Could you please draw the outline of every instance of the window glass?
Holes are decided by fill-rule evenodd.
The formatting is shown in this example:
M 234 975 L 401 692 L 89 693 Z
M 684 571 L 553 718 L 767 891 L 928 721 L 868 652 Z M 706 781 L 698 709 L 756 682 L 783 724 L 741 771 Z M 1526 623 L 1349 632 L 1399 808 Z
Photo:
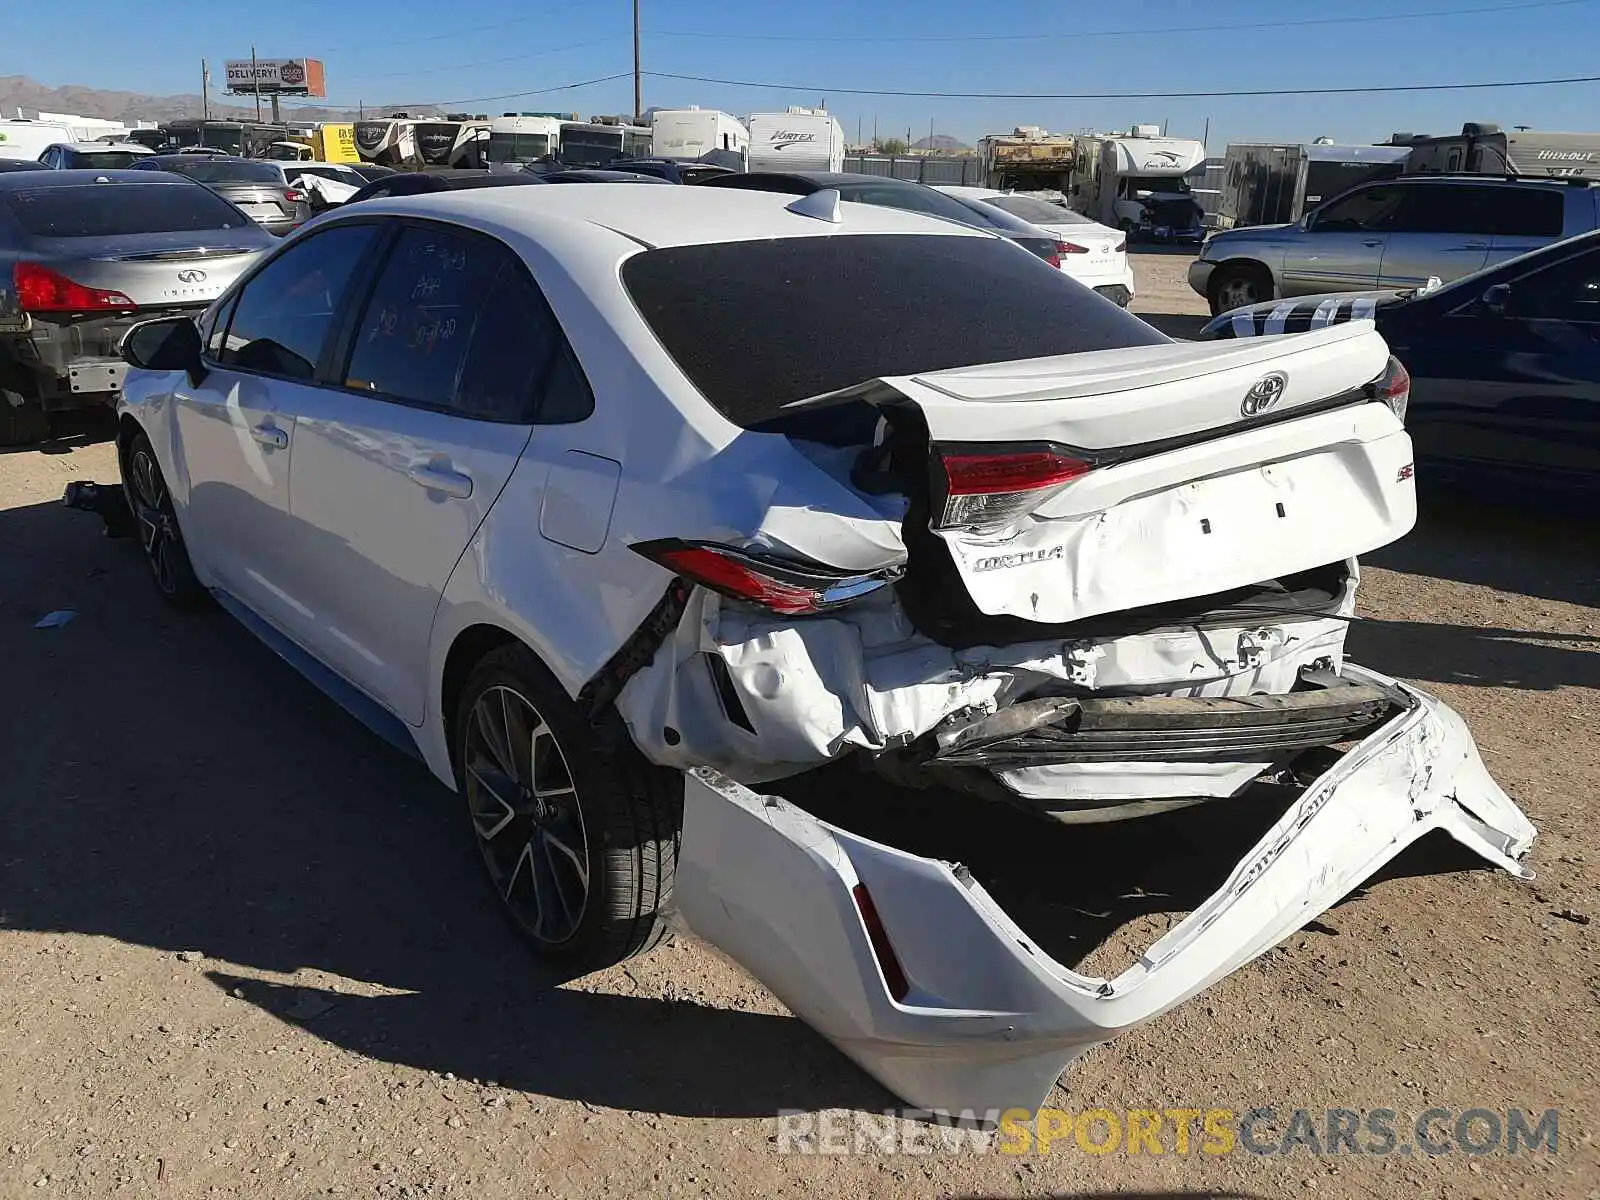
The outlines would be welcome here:
M 955 199 L 932 189 L 912 184 L 902 186 L 866 184 L 843 185 L 838 189 L 842 200 L 917 212 L 940 217 L 971 226 L 990 227 L 994 224 Z
M 1386 230 L 1401 204 L 1406 189 L 1390 185 L 1362 189 L 1331 202 L 1317 212 L 1312 224 L 1314 230 L 1322 232 L 1358 232 Z
M 233 311 L 237 305 L 238 297 L 237 292 L 222 309 L 216 310 L 206 335 L 205 355 L 214 361 L 220 361 Z
M 283 182 L 282 168 L 278 165 L 261 162 L 203 158 L 169 159 L 151 165 L 156 168 L 185 176 L 205 184 L 247 183 L 275 184 L 281 186 Z
M 637 308 L 679 367 L 719 412 L 747 428 L 778 417 L 787 403 L 888 376 L 1102 349 L 1162 344 L 1169 340 L 1145 323 L 1000 240 L 973 235 L 864 235 L 787 238 L 670 247 L 642 252 L 625 261 L 621 277 Z
M 1391 232 L 1437 234 L 1486 234 L 1484 209 L 1485 193 L 1494 190 L 1478 186 L 1440 183 L 1399 188 L 1403 201 L 1384 227 Z
M 1600 326 L 1600 248 L 1595 248 L 1519 280 L 1513 286 L 1511 310 L 1516 316 L 1528 319 L 1561 320 Z
M 1482 231 L 1493 235 L 1517 237 L 1558 237 L 1563 233 L 1564 217 L 1563 190 L 1553 187 L 1507 187 L 1479 188 L 1485 194 L 1483 203 L 1484 219 Z
M 159 233 L 250 228 L 253 222 L 230 204 L 206 188 L 191 185 L 143 181 L 55 185 L 46 181 L 41 187 L 9 191 L 4 201 L 24 231 L 30 235 L 55 238 L 88 237 L 111 237 L 142 233 Z
M 107 150 L 109 151 L 80 151 L 68 152 L 69 161 L 67 165 L 76 169 L 126 169 L 140 159 L 149 156 L 127 151 Z
M 559 352 L 565 353 L 565 337 L 543 298 L 510 251 L 492 240 L 427 229 L 405 229 L 391 252 L 357 328 L 345 382 L 349 386 L 397 400 L 487 420 L 525 422 L 535 420 L 534 403 Z M 564 415 L 540 420 L 576 420 L 588 415 L 587 402 L 573 397 L 570 380 L 564 380 L 565 391 L 555 398 Z
M 311 380 L 336 312 L 356 268 L 375 235 L 377 226 L 361 224 L 338 225 L 302 240 L 255 274 L 243 287 L 218 362 L 238 368 L 298 380 Z
M 1061 206 L 1026 196 L 1013 194 L 985 197 L 986 202 L 1035 225 L 1090 224 L 1089 218 Z

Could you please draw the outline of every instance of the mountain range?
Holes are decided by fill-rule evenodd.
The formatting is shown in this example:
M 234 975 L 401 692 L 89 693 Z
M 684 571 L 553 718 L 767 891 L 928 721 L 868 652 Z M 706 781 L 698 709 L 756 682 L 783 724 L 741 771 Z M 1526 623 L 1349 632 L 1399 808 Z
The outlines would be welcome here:
M 131 122 L 139 120 L 159 122 L 182 117 L 200 117 L 204 110 L 199 92 L 161 96 L 72 85 L 51 87 L 19 75 L 0 75 L 0 119 L 16 118 L 19 107 L 31 116 L 38 110 Z M 357 112 L 297 104 L 283 109 L 285 118 L 300 121 L 351 121 L 358 118 Z M 209 108 L 212 118 L 253 119 L 256 111 L 253 98 L 241 105 L 236 97 L 224 103 L 219 95 L 213 95 Z M 270 104 L 264 100 L 262 110 L 264 118 L 270 114 Z M 418 108 L 405 111 L 425 112 L 430 110 Z

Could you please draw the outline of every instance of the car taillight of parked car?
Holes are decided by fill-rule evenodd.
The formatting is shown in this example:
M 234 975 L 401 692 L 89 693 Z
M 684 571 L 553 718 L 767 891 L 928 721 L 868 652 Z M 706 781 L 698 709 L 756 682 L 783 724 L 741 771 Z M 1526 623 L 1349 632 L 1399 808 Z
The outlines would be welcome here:
M 728 597 L 741 600 L 782 615 L 809 615 L 838 608 L 893 582 L 903 572 L 900 566 L 864 573 L 846 571 L 813 562 L 781 561 L 751 550 L 742 550 L 714 543 L 669 539 L 633 544 L 634 551 L 692 581 Z
M 77 282 L 41 264 L 23 261 L 13 266 L 13 285 L 19 308 L 25 312 L 78 312 L 98 310 L 124 310 L 136 308 L 136 304 L 123 293 L 93 288 Z
M 1113 251 L 1116 253 L 1125 253 L 1127 249 L 1127 240 L 1125 238 L 1114 246 Z
M 307 193 L 301 190 L 293 188 L 287 188 L 283 191 L 285 200 L 291 203 L 300 203 L 307 201 Z
M 1411 379 L 1407 370 L 1397 358 L 1390 355 L 1383 374 L 1365 386 L 1367 393 L 1374 400 L 1380 401 L 1390 408 L 1401 421 L 1405 420 L 1408 408 Z
M 1085 254 L 1089 253 L 1089 249 L 1084 246 L 1064 240 L 1058 240 L 1056 243 L 1056 248 L 1059 255 L 1068 255 Z
M 937 464 L 943 476 L 943 501 L 936 529 L 957 530 L 980 535 L 1003 534 L 1050 495 L 1092 471 L 1094 464 L 1047 449 L 988 450 L 944 448 L 937 449 Z

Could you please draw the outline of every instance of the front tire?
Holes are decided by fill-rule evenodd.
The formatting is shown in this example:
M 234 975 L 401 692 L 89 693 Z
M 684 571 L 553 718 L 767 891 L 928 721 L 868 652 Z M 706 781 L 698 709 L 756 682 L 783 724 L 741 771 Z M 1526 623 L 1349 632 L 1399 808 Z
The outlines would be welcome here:
M 613 711 L 590 723 L 538 658 L 518 642 L 486 654 L 471 673 L 457 701 L 452 748 L 458 788 L 467 805 L 471 828 L 489 879 L 511 921 L 537 954 L 587 973 L 654 948 L 666 932 L 682 819 L 681 777 L 645 761 Z
M 178 609 L 191 610 L 205 605 L 210 596 L 196 577 L 191 564 L 168 489 L 148 437 L 141 431 L 133 436 L 122 449 L 120 463 L 125 495 L 134 523 L 135 531 L 154 582 L 167 603 Z
M 1208 299 L 1213 317 L 1234 309 L 1265 302 L 1274 298 L 1271 279 L 1264 269 L 1244 266 L 1224 266 L 1214 272 L 1208 288 Z

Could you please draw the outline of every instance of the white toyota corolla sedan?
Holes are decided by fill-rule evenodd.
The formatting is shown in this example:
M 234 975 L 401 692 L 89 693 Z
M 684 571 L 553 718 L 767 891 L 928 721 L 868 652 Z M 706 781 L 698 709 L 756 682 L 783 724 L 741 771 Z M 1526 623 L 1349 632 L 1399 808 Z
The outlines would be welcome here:
M 540 951 L 596 966 L 650 948 L 673 917 L 727 952 L 910 1104 L 981 1112 L 1039 1104 L 1063 1067 L 1086 1049 L 1171 1007 L 1299 929 L 1423 834 L 1440 829 L 1519 877 L 1535 830 L 1486 772 L 1462 720 L 1429 694 L 1344 660 L 1360 555 L 1404 535 L 1416 517 L 1405 376 L 1369 323 L 1232 343 L 1176 344 L 998 237 L 909 212 L 756 191 L 597 186 L 499 189 L 375 201 L 324 217 L 278 247 L 203 316 L 147 322 L 129 334 L 119 447 L 124 486 L 157 586 L 177 606 L 214 598 L 359 717 L 415 753 L 462 798 L 491 880 L 519 927 Z M 1067 824 L 1232 802 L 1266 774 L 1293 787 L 1283 814 L 1206 901 L 1114 979 L 1090 978 L 1053 960 L 966 868 L 878 842 L 762 788 L 849 754 L 903 782 L 946 785 Z

